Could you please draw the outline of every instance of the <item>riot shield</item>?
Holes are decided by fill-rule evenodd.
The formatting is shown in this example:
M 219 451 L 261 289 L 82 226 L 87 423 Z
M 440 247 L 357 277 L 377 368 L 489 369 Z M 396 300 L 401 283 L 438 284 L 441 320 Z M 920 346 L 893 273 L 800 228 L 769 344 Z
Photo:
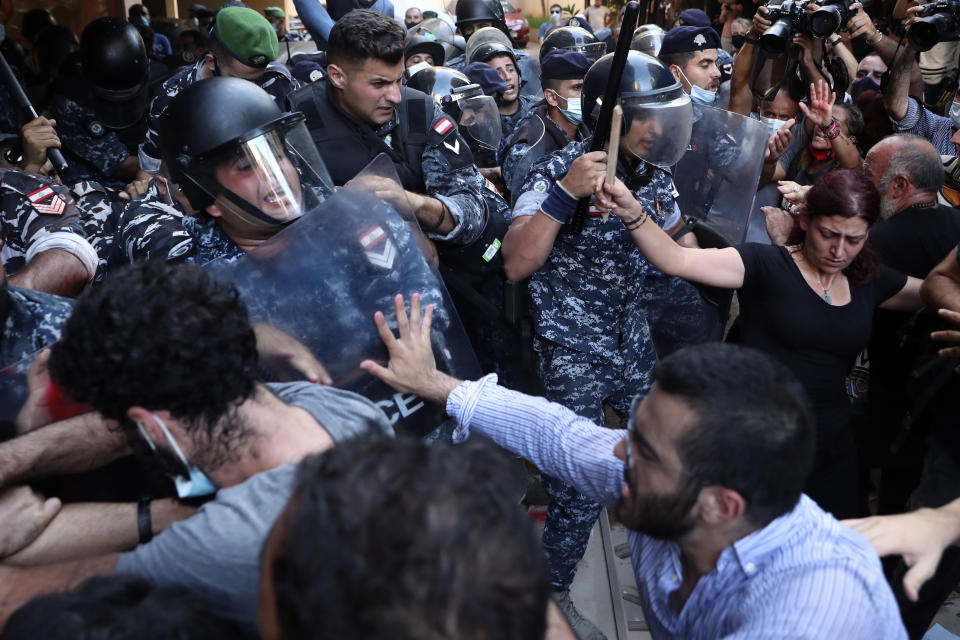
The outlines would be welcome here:
M 680 210 L 685 219 L 695 218 L 701 226 L 718 235 L 728 245 L 738 244 L 744 241 L 763 160 L 765 148 L 769 138 L 769 130 L 759 121 L 717 108 L 694 105 L 694 123 L 688 149 L 675 166 L 673 174 Z
M 531 97 L 538 101 L 543 99 L 543 91 L 540 78 L 541 71 L 539 61 L 536 56 L 525 56 L 518 59 L 519 70 L 521 77 L 521 83 L 520 94 Z
M 534 117 L 530 122 L 535 128 L 530 137 L 530 142 L 526 151 L 514 164 L 510 169 L 509 180 L 507 186 L 511 200 L 511 204 L 515 206 L 517 200 L 522 193 L 521 188 L 532 166 L 544 158 L 542 141 L 546 131 L 542 118 Z
M 217 277 L 236 285 L 249 308 L 252 321 L 272 325 L 303 343 L 329 371 L 335 386 L 360 393 L 380 406 L 400 433 L 423 436 L 435 430 L 444 420 L 444 408 L 432 406 L 414 395 L 397 393 L 358 367 L 366 358 L 386 363 L 388 355 L 372 321 L 375 311 L 383 311 L 390 326 L 396 326 L 393 298 L 398 293 L 420 293 L 424 304 L 436 305 L 433 324 L 434 351 L 439 369 L 464 379 L 479 377 L 479 365 L 433 262 L 425 251 L 429 244 L 420 231 L 389 158 L 380 156 L 351 182 L 293 224 L 234 263 L 209 267 Z

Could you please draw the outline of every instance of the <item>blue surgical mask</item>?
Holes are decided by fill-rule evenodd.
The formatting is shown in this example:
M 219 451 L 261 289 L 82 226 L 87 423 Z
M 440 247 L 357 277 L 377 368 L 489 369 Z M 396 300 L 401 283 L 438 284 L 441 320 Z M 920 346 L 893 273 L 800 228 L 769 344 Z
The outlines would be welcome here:
M 767 126 L 770 131 L 771 135 L 775 134 L 786 122 L 785 120 L 781 120 L 777 119 L 764 117 L 760 115 L 757 116 L 760 122 Z
M 562 12 L 551 12 L 551 17 L 554 22 L 559 21 L 562 17 Z
M 582 109 L 581 98 L 565 98 L 554 91 L 554 93 L 558 98 L 562 98 L 566 103 L 566 108 L 560 108 L 560 111 L 567 120 L 576 126 L 580 125 L 582 121 Z
M 147 16 L 140 16 L 140 20 L 144 26 L 150 26 L 150 18 Z
M 690 82 L 681 69 L 680 73 L 691 87 L 690 92 L 690 97 L 693 102 L 705 105 L 712 105 L 715 101 L 717 97 L 717 92 L 704 89 Z
M 188 472 L 188 477 L 178 474 L 172 477 L 178 496 L 180 499 L 211 495 L 217 493 L 217 487 L 203 471 L 188 462 L 180 447 L 163 421 L 156 414 L 150 413 L 157 423 L 177 457 Z M 158 449 L 141 423 L 137 422 L 137 426 L 142 436 L 154 452 Z
M 949 112 L 949 116 L 953 123 L 956 128 L 960 129 L 960 102 L 952 102 Z

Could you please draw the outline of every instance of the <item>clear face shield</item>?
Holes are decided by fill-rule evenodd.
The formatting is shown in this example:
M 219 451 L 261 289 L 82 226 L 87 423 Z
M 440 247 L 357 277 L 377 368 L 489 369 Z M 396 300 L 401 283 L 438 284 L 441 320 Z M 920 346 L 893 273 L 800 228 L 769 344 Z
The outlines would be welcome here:
M 602 42 L 597 42 L 593 43 L 581 44 L 562 47 L 564 49 L 579 52 L 594 62 L 607 53 L 606 47 L 606 43 Z
M 631 49 L 645 53 L 654 57 L 658 57 L 664 36 L 663 32 L 648 31 L 635 34 L 631 42 Z
M 456 94 L 451 95 L 448 99 L 455 101 L 461 113 L 458 123 L 461 132 L 468 136 L 478 143 L 480 147 L 494 151 L 498 149 L 502 136 L 502 129 L 498 107 L 494 97 L 481 94 L 460 97 Z
M 684 95 L 664 103 L 651 103 L 649 98 L 624 98 L 621 103 L 624 114 L 624 128 L 621 137 L 621 148 L 630 155 L 651 164 L 664 168 L 670 167 L 676 164 L 687 150 L 690 140 L 694 117 L 692 105 L 688 95 Z
M 218 205 L 225 206 L 250 223 L 258 225 L 284 225 L 298 218 L 324 200 L 333 191 L 333 183 L 304 123 L 302 114 L 294 113 L 283 118 L 266 130 L 258 132 L 235 145 L 231 145 L 232 153 L 218 154 L 208 159 L 200 158 L 198 164 L 212 167 L 212 171 L 196 182 L 216 200 Z

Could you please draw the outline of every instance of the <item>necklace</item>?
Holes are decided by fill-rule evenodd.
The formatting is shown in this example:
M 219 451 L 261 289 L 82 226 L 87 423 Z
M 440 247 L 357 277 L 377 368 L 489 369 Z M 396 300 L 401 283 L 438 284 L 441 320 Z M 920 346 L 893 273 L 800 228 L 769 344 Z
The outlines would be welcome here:
M 836 278 L 836 273 L 831 277 L 826 287 L 823 284 L 821 275 L 818 270 L 817 274 L 818 283 L 823 291 L 821 298 L 828 304 L 832 304 L 832 300 L 829 294 L 829 292 Z

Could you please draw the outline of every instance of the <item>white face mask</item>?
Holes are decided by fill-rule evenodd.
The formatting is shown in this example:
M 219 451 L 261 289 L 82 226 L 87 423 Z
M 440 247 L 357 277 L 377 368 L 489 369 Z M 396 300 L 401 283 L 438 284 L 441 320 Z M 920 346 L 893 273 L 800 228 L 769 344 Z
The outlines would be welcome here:
M 758 118 L 763 124 L 767 126 L 770 131 L 771 135 L 775 134 L 786 122 L 785 120 L 781 120 L 772 118 L 768 118 L 760 115 L 758 115 Z
M 684 72 L 678 66 L 678 69 L 683 77 L 690 86 L 690 97 L 693 102 L 705 105 L 712 105 L 715 101 L 717 97 L 717 91 L 712 91 L 701 88 L 689 81 Z
M 563 99 L 566 103 L 566 108 L 558 107 L 565 118 L 574 125 L 579 126 L 582 121 L 582 111 L 581 98 L 565 98 L 555 91 L 554 94 L 558 99 Z
M 189 473 L 188 478 L 178 474 L 172 477 L 179 499 L 211 495 L 217 492 L 217 487 L 203 471 L 188 462 L 183 452 L 165 424 L 157 415 L 151 413 L 177 457 Z M 136 424 L 142 436 L 146 441 L 151 449 L 155 451 L 157 447 L 153 441 L 148 435 L 141 422 L 137 422 Z
M 955 127 L 960 128 L 960 102 L 952 102 L 949 112 L 949 116 L 953 123 Z

